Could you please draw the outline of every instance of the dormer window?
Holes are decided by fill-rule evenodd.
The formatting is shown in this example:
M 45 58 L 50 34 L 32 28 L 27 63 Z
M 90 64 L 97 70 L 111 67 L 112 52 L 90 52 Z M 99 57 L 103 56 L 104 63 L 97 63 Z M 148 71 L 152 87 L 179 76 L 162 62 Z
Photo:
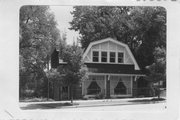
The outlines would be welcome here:
M 97 51 L 93 51 L 93 62 L 99 62 L 99 52 Z
M 124 54 L 122 52 L 118 52 L 118 63 L 123 63 L 124 61 Z
M 107 52 L 101 52 L 101 62 L 107 62 Z
M 111 63 L 115 63 L 116 56 L 115 52 L 110 52 L 110 61 Z

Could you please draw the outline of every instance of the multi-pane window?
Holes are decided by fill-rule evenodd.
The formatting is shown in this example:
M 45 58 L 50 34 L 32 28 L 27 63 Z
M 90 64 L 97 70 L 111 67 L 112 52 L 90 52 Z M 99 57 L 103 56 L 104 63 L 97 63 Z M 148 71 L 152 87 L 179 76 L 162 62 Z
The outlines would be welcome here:
M 124 53 L 123 52 L 119 52 L 115 53 L 117 52 L 114 52 L 110 51 L 112 52 L 102 51 L 103 52 L 97 51 L 93 51 L 92 54 L 92 60 L 93 62 L 97 62 L 102 61 L 100 62 L 105 62 L 105 63 L 109 61 L 111 63 L 117 63 L 115 62 L 120 63 L 124 63 Z
M 115 62 L 116 56 L 115 52 L 110 52 L 110 62 Z
M 117 85 L 114 89 L 114 94 L 127 94 L 127 89 L 123 82 L 121 81 L 119 81 Z
M 88 95 L 92 95 L 99 94 L 101 90 L 101 89 L 97 83 L 96 81 L 92 81 L 90 85 L 89 85 L 87 89 L 87 93 Z
M 123 63 L 124 61 L 123 62 L 124 56 L 124 54 L 120 52 L 118 52 L 118 63 Z
M 99 62 L 99 52 L 97 51 L 93 51 L 93 62 Z
M 101 52 L 101 62 L 107 62 L 107 52 Z

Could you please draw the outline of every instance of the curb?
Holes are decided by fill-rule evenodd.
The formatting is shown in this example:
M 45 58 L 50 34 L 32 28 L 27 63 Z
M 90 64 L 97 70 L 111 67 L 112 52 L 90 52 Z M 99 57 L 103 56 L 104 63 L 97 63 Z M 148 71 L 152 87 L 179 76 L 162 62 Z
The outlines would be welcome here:
M 136 103 L 130 102 L 119 103 L 115 103 L 101 104 L 96 104 L 82 105 L 78 104 L 80 105 L 68 106 L 55 107 L 57 108 L 55 109 L 60 108 L 77 108 L 88 107 L 92 107 L 107 106 L 112 106 L 127 105 L 133 105 L 148 104 L 155 104 L 160 103 L 164 103 L 167 101 L 157 101 L 153 102 L 142 102 L 144 103 L 140 102 Z

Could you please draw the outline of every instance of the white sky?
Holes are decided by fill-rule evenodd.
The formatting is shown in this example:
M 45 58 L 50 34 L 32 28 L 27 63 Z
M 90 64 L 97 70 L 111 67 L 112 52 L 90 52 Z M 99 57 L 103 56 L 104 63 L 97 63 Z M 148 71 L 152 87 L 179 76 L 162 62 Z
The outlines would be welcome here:
M 76 32 L 73 30 L 71 30 L 67 29 L 71 27 L 70 26 L 69 22 L 71 22 L 73 18 L 73 17 L 70 13 L 72 10 L 73 12 L 73 6 L 50 6 L 51 11 L 54 13 L 56 21 L 57 21 L 59 30 L 62 32 L 60 33 L 65 32 L 67 33 L 67 44 L 72 44 L 73 42 L 73 38 L 76 42 L 77 37 L 79 36 L 78 32 Z

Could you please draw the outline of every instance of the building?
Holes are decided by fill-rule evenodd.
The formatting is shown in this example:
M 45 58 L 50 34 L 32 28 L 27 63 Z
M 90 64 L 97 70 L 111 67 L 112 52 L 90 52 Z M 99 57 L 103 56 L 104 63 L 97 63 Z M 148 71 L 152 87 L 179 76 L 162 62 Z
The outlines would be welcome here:
M 77 91 L 74 91 L 74 97 L 81 98 L 95 97 L 99 96 L 102 98 L 107 98 L 128 97 L 132 97 L 142 94 L 138 91 L 140 88 L 144 88 L 147 87 L 147 81 L 141 78 L 143 77 L 141 76 L 145 76 L 140 69 L 131 51 L 127 45 L 114 39 L 110 38 L 106 38 L 106 39 L 99 40 L 97 41 L 91 42 L 85 51 L 83 55 L 83 58 L 88 69 L 88 73 L 87 73 L 89 77 L 88 80 L 84 81 L 80 85 L 76 87 Z M 58 84 L 55 84 L 54 88 L 54 92 L 55 100 L 62 100 L 64 96 L 70 96 L 68 91 L 69 91 L 67 86 L 58 86 Z M 63 63 L 59 63 L 58 55 L 58 51 L 54 51 L 52 55 L 51 62 L 52 67 L 55 68 L 59 65 L 65 64 Z

